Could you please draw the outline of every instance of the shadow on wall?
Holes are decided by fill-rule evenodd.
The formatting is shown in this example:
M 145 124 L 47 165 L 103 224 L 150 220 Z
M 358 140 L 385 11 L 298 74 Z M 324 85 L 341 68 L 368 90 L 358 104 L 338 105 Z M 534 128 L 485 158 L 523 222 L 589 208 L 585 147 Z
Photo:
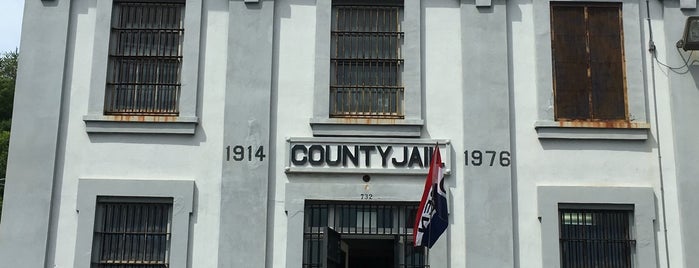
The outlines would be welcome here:
M 541 139 L 540 144 L 544 150 L 568 150 L 572 151 L 585 150 L 614 151 L 643 152 L 650 153 L 655 146 L 656 140 L 653 133 L 649 133 L 648 140 L 642 141 L 616 140 L 580 140 L 558 139 Z

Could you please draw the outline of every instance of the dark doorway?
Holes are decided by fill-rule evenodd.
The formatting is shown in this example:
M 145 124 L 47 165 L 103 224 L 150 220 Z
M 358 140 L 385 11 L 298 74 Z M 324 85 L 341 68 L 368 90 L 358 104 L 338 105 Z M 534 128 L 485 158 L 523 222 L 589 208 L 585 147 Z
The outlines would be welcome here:
M 305 212 L 302 268 L 428 268 L 428 250 L 422 247 L 417 248 L 412 245 L 413 224 L 417 210 L 418 202 L 368 202 L 346 201 L 325 201 L 307 200 L 305 206 Z
M 394 240 L 378 239 L 346 239 L 345 241 L 349 247 L 348 258 L 349 268 L 386 268 L 395 267 L 394 244 Z

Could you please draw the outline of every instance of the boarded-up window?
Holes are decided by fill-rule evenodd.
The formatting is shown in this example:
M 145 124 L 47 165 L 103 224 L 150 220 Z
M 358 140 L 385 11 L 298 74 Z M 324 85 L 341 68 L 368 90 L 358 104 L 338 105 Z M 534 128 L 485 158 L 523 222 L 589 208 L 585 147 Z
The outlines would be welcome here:
M 401 76 L 403 68 L 401 50 L 403 39 L 403 33 L 401 27 L 403 4 L 402 0 L 373 1 L 363 0 L 333 0 L 333 6 L 331 56 L 330 113 L 331 117 L 368 117 L 403 118 L 403 107 L 404 89 Z
M 621 13 L 622 7 L 621 3 L 569 3 L 551 2 L 551 10 L 552 48 L 555 109 L 556 120 L 627 120 L 626 106 L 622 22 Z

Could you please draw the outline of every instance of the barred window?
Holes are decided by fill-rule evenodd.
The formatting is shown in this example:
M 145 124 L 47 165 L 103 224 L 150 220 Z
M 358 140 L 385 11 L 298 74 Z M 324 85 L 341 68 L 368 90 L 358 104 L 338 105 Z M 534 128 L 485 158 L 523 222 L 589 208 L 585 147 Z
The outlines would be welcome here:
M 551 41 L 553 64 L 553 80 L 555 104 L 555 120 L 627 120 L 623 35 L 622 13 L 622 3 L 587 3 L 551 2 Z
M 169 267 L 172 209 L 172 198 L 132 198 L 98 197 L 95 216 L 95 222 L 91 268 L 108 268 L 112 267 L 125 268 L 148 268 Z
M 105 114 L 112 115 L 179 115 L 179 100 L 181 85 L 182 47 L 184 30 L 184 20 L 185 0 L 114 0 L 110 41 L 110 47 L 104 110 Z
M 589 209 L 569 209 L 565 208 L 559 210 L 561 268 L 605 267 L 616 268 L 632 267 L 632 255 L 636 242 L 631 238 L 631 210 Z
M 403 0 L 395 0 L 378 2 L 366 0 L 333 0 L 331 41 L 330 117 L 364 117 L 387 118 L 403 118 L 404 87 L 402 82 L 403 60 L 401 53 L 403 34 L 401 27 L 403 4 Z

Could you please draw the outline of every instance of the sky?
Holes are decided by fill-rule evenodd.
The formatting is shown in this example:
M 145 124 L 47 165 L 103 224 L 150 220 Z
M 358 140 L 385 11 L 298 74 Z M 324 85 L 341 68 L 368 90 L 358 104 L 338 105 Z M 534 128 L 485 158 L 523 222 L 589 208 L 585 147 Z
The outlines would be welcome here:
M 0 53 L 11 51 L 13 51 L 17 48 L 19 48 L 22 16 L 23 14 L 24 0 L 0 0 Z M 34 0 L 27 0 L 32 1 Z

